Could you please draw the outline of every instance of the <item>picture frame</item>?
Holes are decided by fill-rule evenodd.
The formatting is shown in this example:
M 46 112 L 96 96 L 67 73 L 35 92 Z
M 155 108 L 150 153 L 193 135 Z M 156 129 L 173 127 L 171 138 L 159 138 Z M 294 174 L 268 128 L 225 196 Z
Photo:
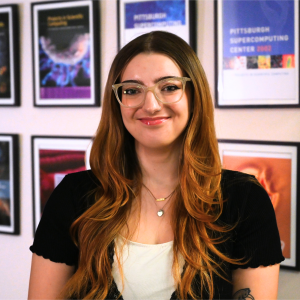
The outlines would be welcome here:
M 196 51 L 196 1 L 192 0 L 117 0 L 118 40 L 118 45 L 119 49 L 135 38 L 143 34 L 156 30 L 168 31 L 177 35 L 183 39 Z
M 3 234 L 20 235 L 20 219 L 19 186 L 19 138 L 17 134 L 4 134 L 0 133 L 0 233 Z
M 224 168 L 251 174 L 255 176 L 259 182 L 263 185 L 271 200 L 274 208 L 281 241 L 281 246 L 285 259 L 281 264 L 282 267 L 287 269 L 300 270 L 300 262 L 299 251 L 300 235 L 299 208 L 300 198 L 298 188 L 300 184 L 299 172 L 300 168 L 300 142 L 254 141 L 220 139 L 218 141 L 221 160 Z
M 11 5 L 1 5 L 0 8 L 0 106 L 20 106 L 20 68 L 19 45 L 19 23 L 18 4 L 13 4 Z
M 31 136 L 32 148 L 32 167 L 33 189 L 33 226 L 34 234 L 39 222 L 44 208 L 49 197 L 54 189 L 67 174 L 86 170 L 90 169 L 89 160 L 90 151 L 92 143 L 92 137 L 60 136 Z
M 31 4 L 32 26 L 33 62 L 34 106 L 39 107 L 81 107 L 100 106 L 100 31 L 99 8 L 99 1 L 87 0 L 82 0 L 78 1 L 36 2 Z
M 215 107 L 220 108 L 271 108 L 300 107 L 299 96 L 299 1 L 294 0 L 278 1 L 265 1 L 215 0 Z

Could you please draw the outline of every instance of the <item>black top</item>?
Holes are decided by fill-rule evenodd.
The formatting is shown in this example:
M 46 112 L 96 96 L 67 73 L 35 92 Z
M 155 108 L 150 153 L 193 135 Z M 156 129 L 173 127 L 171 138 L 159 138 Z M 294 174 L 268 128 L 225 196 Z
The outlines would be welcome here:
M 229 280 L 231 279 L 231 273 L 232 269 L 273 265 L 284 260 L 282 255 L 279 235 L 273 206 L 265 190 L 253 181 L 256 180 L 245 174 L 233 171 L 223 170 L 221 183 L 223 195 L 225 200 L 223 212 L 218 221 L 230 225 L 238 224 L 230 233 L 230 238 L 219 246 L 221 251 L 232 258 L 244 258 L 249 261 L 242 265 L 234 265 L 224 264 Z M 33 253 L 53 261 L 77 266 L 78 260 L 78 249 L 73 242 L 70 236 L 69 231 L 72 222 L 93 204 L 94 198 L 91 192 L 100 183 L 90 170 L 67 175 L 53 192 L 47 203 L 37 230 L 33 245 L 29 248 Z M 232 285 L 219 277 L 214 277 L 215 299 L 228 299 L 232 297 Z M 106 299 L 117 299 L 119 292 L 114 282 Z M 109 247 L 108 251 L 112 265 L 114 253 L 114 247 Z M 196 277 L 192 289 L 200 296 Z M 170 299 L 177 299 L 175 291 Z

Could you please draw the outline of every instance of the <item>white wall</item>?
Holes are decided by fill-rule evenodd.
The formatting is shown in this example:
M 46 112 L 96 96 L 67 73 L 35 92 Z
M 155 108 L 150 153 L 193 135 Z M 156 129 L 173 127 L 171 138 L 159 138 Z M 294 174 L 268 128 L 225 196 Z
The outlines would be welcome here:
M 23 299 L 27 297 L 27 291 L 30 267 L 31 254 L 28 249 L 33 240 L 32 209 L 31 149 L 30 140 L 31 135 L 59 135 L 90 136 L 94 134 L 101 114 L 101 108 L 33 108 L 31 23 L 30 0 L 1 0 L 1 5 L 15 3 L 19 4 L 20 18 L 21 68 L 21 107 L 15 108 L 0 107 L 0 133 L 16 133 L 20 135 L 20 167 L 21 185 L 20 190 L 21 212 L 21 234 L 17 236 L 4 235 L 0 234 L 0 299 Z M 300 109 L 216 109 L 217 138 L 270 140 L 279 141 L 300 141 Z M 198 28 L 197 40 L 198 54 L 206 71 L 213 92 L 214 90 L 214 39 L 213 0 L 199 0 L 197 8 Z M 101 66 L 101 87 L 103 91 L 109 68 L 113 58 L 117 51 L 116 0 L 101 0 Z M 300 273 L 283 270 L 280 272 L 279 299 L 300 299 Z

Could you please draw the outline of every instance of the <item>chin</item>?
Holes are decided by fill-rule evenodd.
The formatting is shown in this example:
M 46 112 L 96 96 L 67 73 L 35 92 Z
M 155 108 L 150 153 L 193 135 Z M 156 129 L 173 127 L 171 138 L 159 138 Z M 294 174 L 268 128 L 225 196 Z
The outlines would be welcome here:
M 148 148 L 153 150 L 158 149 L 156 150 L 160 149 L 169 148 L 167 147 L 175 146 L 177 143 L 178 138 L 176 139 L 161 139 L 163 138 L 157 139 L 157 136 L 155 139 L 151 139 L 151 138 L 140 140 L 142 139 L 135 139 L 136 141 L 136 145 L 137 145 L 141 146 L 139 147 Z

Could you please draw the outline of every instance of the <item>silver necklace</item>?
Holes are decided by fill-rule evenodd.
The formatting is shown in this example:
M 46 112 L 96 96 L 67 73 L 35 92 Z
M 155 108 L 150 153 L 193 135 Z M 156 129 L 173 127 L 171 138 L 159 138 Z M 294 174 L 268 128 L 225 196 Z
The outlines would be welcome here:
M 157 202 L 159 202 L 164 201 L 169 198 L 171 198 L 171 196 L 175 193 L 176 189 L 170 193 L 167 197 L 161 198 L 156 198 L 147 186 L 143 183 L 143 185 L 153 198 L 154 198 L 156 206 L 157 207 L 156 201 Z M 162 208 L 157 211 L 157 215 L 160 217 L 164 215 L 164 211 L 163 209 L 166 205 L 169 202 L 166 202 Z

